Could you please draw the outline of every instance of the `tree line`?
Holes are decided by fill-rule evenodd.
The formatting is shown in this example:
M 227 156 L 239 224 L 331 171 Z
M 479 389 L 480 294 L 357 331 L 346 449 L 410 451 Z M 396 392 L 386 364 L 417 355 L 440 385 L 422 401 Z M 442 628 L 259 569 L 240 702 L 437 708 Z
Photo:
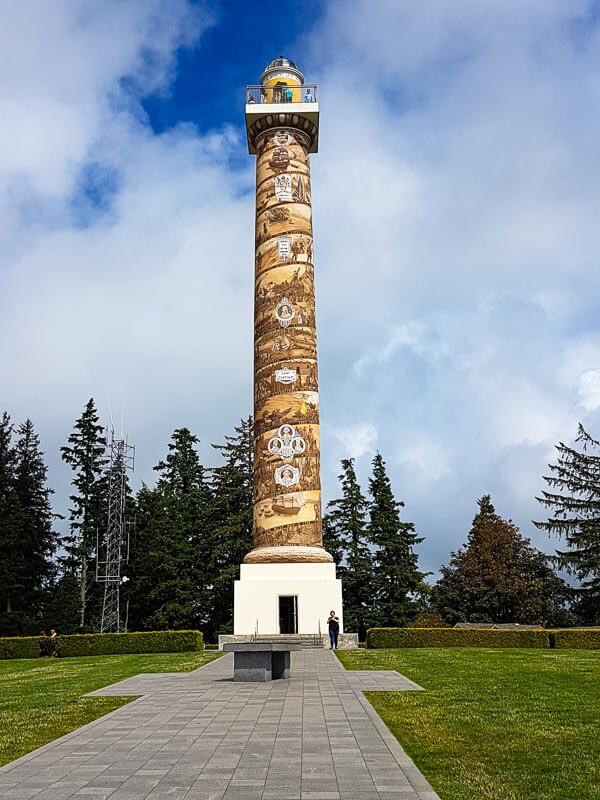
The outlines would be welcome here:
M 581 426 L 575 448 L 557 445 L 558 457 L 545 478 L 548 488 L 538 499 L 550 516 L 535 525 L 563 538 L 567 546 L 551 557 L 536 549 L 511 520 L 498 516 L 489 495 L 482 496 L 465 544 L 441 568 L 439 578 L 432 586 L 419 566 L 416 546 L 423 541 L 412 523 L 402 519 L 403 502 L 396 499 L 381 453 L 374 456 L 366 495 L 361 489 L 352 458 L 341 461 L 339 497 L 328 502 L 323 519 L 324 545 L 333 556 L 343 583 L 345 628 L 363 634 L 369 626 L 469 622 L 511 622 L 559 625 L 600 623 L 600 445 Z M 218 467 L 204 467 L 197 452 L 198 438 L 185 426 L 173 432 L 164 458 L 155 466 L 155 485 L 143 485 L 135 495 L 127 485 L 126 516 L 131 523 L 129 558 L 124 567 L 121 600 L 123 619 L 129 630 L 199 628 L 209 641 L 232 628 L 233 584 L 244 556 L 251 547 L 253 445 L 252 418 L 246 418 L 214 449 L 221 459 Z M 104 587 L 95 578 L 106 526 L 109 460 L 107 439 L 94 402 L 90 398 L 60 453 L 72 473 L 72 492 L 66 517 L 54 514 L 43 454 L 31 419 L 15 426 L 6 412 L 0 420 L 0 635 L 34 634 L 50 626 L 64 633 L 99 630 Z M 560 568 L 577 579 L 573 587 L 558 574 Z M 66 519 L 67 533 L 58 533 L 58 519 Z

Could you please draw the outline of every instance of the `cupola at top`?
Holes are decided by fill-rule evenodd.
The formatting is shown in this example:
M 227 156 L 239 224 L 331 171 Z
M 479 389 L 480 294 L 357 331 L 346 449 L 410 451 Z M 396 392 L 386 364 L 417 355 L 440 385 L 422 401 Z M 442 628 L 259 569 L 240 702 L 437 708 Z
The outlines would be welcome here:
M 304 76 L 293 61 L 281 55 L 270 62 L 261 75 L 260 81 L 262 86 L 287 85 L 296 86 L 300 86 L 304 84 Z
M 263 135 L 267 130 L 286 127 L 300 131 L 309 138 L 309 152 L 316 153 L 318 149 L 319 109 L 316 93 L 317 85 L 305 83 L 304 76 L 294 61 L 280 54 L 268 64 L 261 75 L 259 84 L 246 86 L 246 100 L 245 113 L 249 152 L 255 155 L 257 138 Z

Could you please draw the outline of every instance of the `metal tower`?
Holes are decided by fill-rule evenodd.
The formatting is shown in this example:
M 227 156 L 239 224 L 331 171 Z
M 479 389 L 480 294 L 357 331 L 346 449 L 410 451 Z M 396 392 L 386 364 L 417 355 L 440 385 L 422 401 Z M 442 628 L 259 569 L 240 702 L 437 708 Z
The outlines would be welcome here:
M 127 470 L 133 471 L 135 448 L 123 439 L 115 439 L 113 430 L 111 437 L 111 451 L 108 479 L 109 483 L 108 496 L 108 511 L 106 535 L 104 545 L 105 560 L 97 559 L 97 580 L 105 585 L 101 624 L 101 632 L 117 632 L 121 629 L 120 606 L 121 567 L 123 562 L 127 562 L 129 549 L 129 539 L 125 523 L 125 504 L 127 484 Z

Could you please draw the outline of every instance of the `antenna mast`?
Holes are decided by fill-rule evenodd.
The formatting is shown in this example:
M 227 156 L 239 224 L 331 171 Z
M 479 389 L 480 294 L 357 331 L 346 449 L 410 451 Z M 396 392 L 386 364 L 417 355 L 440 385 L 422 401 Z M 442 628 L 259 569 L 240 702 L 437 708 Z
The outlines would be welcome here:
M 123 438 L 115 440 L 114 427 L 111 434 L 108 499 L 108 510 L 106 535 L 104 544 L 105 560 L 97 560 L 96 580 L 104 584 L 104 595 L 101 624 L 101 633 L 119 632 L 121 628 L 120 607 L 121 568 L 123 563 L 127 561 L 129 550 L 129 530 L 125 520 L 125 506 L 127 482 L 127 471 L 133 471 L 134 467 L 135 448 Z

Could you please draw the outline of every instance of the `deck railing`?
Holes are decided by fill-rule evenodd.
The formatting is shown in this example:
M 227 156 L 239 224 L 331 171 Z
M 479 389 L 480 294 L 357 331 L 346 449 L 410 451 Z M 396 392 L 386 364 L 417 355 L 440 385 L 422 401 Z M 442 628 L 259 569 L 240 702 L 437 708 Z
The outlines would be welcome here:
M 317 86 L 314 84 L 305 84 L 301 86 L 288 86 L 284 85 L 266 86 L 259 85 L 246 87 L 246 104 L 262 104 L 311 103 L 317 101 Z

